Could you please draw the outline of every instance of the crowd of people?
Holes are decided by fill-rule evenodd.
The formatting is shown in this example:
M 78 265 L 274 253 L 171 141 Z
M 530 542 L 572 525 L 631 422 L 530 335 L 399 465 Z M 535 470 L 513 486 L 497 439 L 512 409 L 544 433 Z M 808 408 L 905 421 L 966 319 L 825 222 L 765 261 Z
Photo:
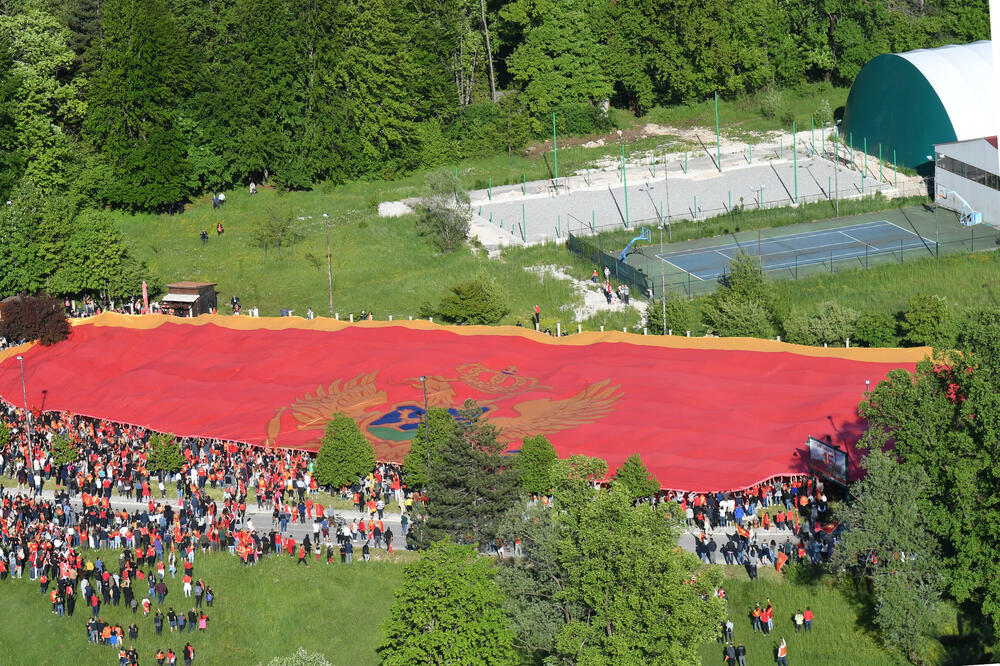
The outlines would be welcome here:
M 207 631 L 216 591 L 193 572 L 197 552 L 227 550 L 249 568 L 270 555 L 288 555 L 299 565 L 324 562 L 352 564 L 356 545 L 367 562 L 373 548 L 392 549 L 394 535 L 383 519 L 389 503 L 400 505 L 403 537 L 413 503 L 423 498 L 408 495 L 399 468 L 381 464 L 354 486 L 341 488 L 340 493 L 363 517 L 347 520 L 337 516 L 319 500 L 319 485 L 312 476 L 313 456 L 306 452 L 257 448 L 241 443 L 199 439 L 178 440 L 185 461 L 178 472 L 160 476 L 147 468 L 149 432 L 142 428 L 58 413 L 34 414 L 28 423 L 19 409 L 0 403 L 0 423 L 11 435 L 0 449 L 0 472 L 17 482 L 13 494 L 0 490 L 0 579 L 28 577 L 39 582 L 56 615 L 72 617 L 78 603 L 85 603 L 90 615 L 85 629 L 90 642 L 118 650 L 121 665 L 138 663 L 138 655 L 125 645 L 139 635 L 136 623 L 126 627 L 104 621 L 100 608 L 121 605 L 151 621 L 154 634 Z M 662 492 L 650 501 L 675 503 L 679 522 L 696 537 L 696 551 L 705 563 L 715 563 L 718 550 L 727 564 L 743 564 L 752 580 L 761 565 L 780 567 L 789 560 L 823 561 L 829 557 L 838 535 L 837 525 L 828 523 L 829 507 L 822 482 L 804 476 L 770 481 L 739 492 L 717 493 Z M 754 632 L 773 629 L 773 608 L 769 603 L 750 612 Z M 55 438 L 64 438 L 77 453 L 76 460 L 58 465 L 53 449 Z M 259 512 L 271 512 L 270 531 L 247 518 L 247 503 L 251 492 Z M 97 551 L 120 550 L 116 567 L 80 555 L 83 548 Z M 175 611 L 171 594 L 178 575 L 184 600 L 191 599 L 189 610 Z M 813 622 L 811 609 L 794 615 L 795 630 L 809 631 Z M 51 478 L 61 485 L 52 500 L 43 499 L 42 486 Z M 172 648 L 155 654 L 158 665 L 175 663 L 177 655 Z M 111 507 L 114 495 L 140 504 L 132 511 Z M 723 633 L 738 662 L 741 648 L 732 642 L 732 623 L 728 621 Z M 188 643 L 180 653 L 188 665 L 193 661 L 194 651 Z M 289 528 L 306 525 L 306 535 L 298 541 Z
M 32 415 L 29 425 L 20 410 L 5 404 L 0 409 L 0 425 L 10 435 L 0 448 L 0 472 L 15 481 L 16 487 L 0 491 L 0 580 L 26 577 L 38 582 L 55 615 L 73 617 L 79 603 L 87 606 L 87 640 L 118 651 L 121 664 L 138 664 L 138 654 L 126 643 L 137 639 L 139 628 L 134 622 L 127 628 L 105 621 L 100 608 L 123 605 L 138 617 L 150 618 L 154 634 L 207 631 L 216 591 L 193 571 L 198 552 L 227 550 L 251 567 L 266 556 L 286 554 L 307 565 L 313 557 L 319 562 L 325 548 L 325 562 L 353 562 L 354 543 L 360 542 L 364 560 L 369 560 L 371 544 L 391 550 L 393 533 L 382 521 L 386 505 L 395 500 L 405 507 L 399 470 L 382 464 L 352 488 L 340 490 L 368 517 L 340 522 L 318 499 L 318 486 L 311 474 L 313 460 L 308 453 L 266 450 L 232 442 L 181 440 L 184 465 L 176 474 L 160 476 L 147 469 L 149 433 L 141 428 L 63 414 Z M 246 512 L 248 493 L 253 493 L 258 508 L 272 510 L 271 532 L 255 529 Z M 53 447 L 56 438 L 64 438 L 76 452 L 76 460 L 58 465 Z M 289 523 L 303 525 L 310 521 L 313 530 L 298 542 L 288 530 Z M 51 501 L 42 495 L 43 484 L 53 478 L 61 484 Z M 157 652 L 157 663 L 175 663 L 176 653 L 171 649 Z M 139 506 L 131 511 L 112 505 L 112 494 Z M 116 566 L 104 560 L 106 549 L 119 551 Z M 180 653 L 187 665 L 195 658 L 190 643 Z M 211 487 L 222 491 L 221 504 L 208 493 Z M 85 559 L 84 548 L 99 554 L 94 560 Z M 190 609 L 173 610 L 179 601 Z

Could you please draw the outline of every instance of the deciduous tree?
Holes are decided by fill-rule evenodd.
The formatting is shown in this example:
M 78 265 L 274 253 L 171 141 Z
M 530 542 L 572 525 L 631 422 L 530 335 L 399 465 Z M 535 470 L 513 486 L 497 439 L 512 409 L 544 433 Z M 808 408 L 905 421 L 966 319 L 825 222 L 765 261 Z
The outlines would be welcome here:
M 409 666 L 417 664 L 481 664 L 489 666 L 514 665 L 518 663 L 508 619 L 503 609 L 503 597 L 495 581 L 495 565 L 492 560 L 480 556 L 473 547 L 453 544 L 447 539 L 433 545 L 417 560 L 405 567 L 403 584 L 398 588 L 389 619 L 381 626 L 384 637 L 379 652 L 385 666 Z

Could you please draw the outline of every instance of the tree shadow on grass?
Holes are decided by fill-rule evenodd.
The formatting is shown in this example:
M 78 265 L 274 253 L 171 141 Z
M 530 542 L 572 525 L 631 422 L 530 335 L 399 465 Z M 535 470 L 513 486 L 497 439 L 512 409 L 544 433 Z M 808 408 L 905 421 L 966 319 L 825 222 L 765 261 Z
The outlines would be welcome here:
M 875 621 L 875 615 L 874 592 L 869 579 L 855 577 L 847 575 L 841 575 L 837 581 L 837 587 L 856 614 L 856 625 L 874 640 L 881 643 L 881 633 Z

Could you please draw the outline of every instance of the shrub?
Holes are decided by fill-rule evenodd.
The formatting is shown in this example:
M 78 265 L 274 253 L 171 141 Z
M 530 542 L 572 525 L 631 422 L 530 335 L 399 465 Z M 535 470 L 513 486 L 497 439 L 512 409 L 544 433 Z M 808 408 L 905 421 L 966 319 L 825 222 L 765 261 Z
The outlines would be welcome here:
M 909 346 L 931 346 L 937 348 L 949 348 L 953 346 L 958 332 L 955 320 L 945 299 L 941 297 L 924 294 L 918 294 L 911 299 L 909 307 L 903 314 L 900 326 L 903 343 Z
M 520 450 L 515 459 L 514 466 L 520 471 L 519 483 L 526 492 L 539 494 L 548 493 L 552 486 L 550 471 L 553 463 L 558 457 L 553 445 L 542 435 L 531 437 L 525 437 Z
M 855 326 L 858 317 L 858 312 L 834 302 L 826 302 L 821 304 L 818 312 L 812 315 L 806 315 L 799 313 L 793 313 L 786 321 L 784 326 L 787 341 L 799 344 L 812 345 L 828 344 L 833 345 L 844 345 L 847 339 L 853 338 Z
M 557 129 L 560 134 L 584 135 L 588 134 L 609 132 L 612 128 L 612 123 L 607 113 L 597 106 L 586 103 L 568 103 L 555 108 Z
M 481 274 L 472 280 L 460 283 L 451 287 L 451 293 L 443 298 L 440 304 L 433 311 L 433 315 L 449 323 L 490 325 L 497 323 L 510 312 L 510 298 L 506 290 L 493 278 L 485 274 Z
M 861 314 L 856 321 L 853 340 L 858 344 L 869 347 L 892 347 L 898 344 L 896 333 L 897 323 L 891 315 L 880 312 L 867 312 Z
M 69 337 L 70 328 L 66 316 L 64 304 L 61 300 L 45 295 L 39 296 L 20 296 L 6 303 L 3 307 L 0 322 L 0 336 L 12 342 L 29 342 L 37 340 L 43 345 L 52 345 Z
M 707 305 L 704 312 L 706 325 L 710 333 L 724 337 L 752 337 L 770 339 L 776 337 L 776 330 L 772 320 L 772 313 L 760 302 L 735 299 L 727 299 L 715 304 Z
M 661 335 L 668 331 L 682 332 L 694 329 L 697 321 L 695 308 L 689 300 L 670 292 L 665 298 L 649 302 L 646 308 L 646 325 L 651 334 Z
M 824 123 L 832 122 L 833 118 L 833 113 L 828 100 L 823 99 L 815 111 L 813 117 L 817 126 L 822 127 Z
M 427 236 L 441 252 L 451 252 L 461 246 L 468 236 L 472 212 L 467 194 L 459 188 L 459 184 L 455 175 L 449 171 L 437 171 L 429 174 L 426 181 L 429 193 L 418 206 L 418 229 L 421 234 Z
M 761 114 L 766 118 L 770 119 L 775 117 L 782 108 L 782 98 L 780 90 L 769 88 L 762 93 L 760 99 L 760 106 Z

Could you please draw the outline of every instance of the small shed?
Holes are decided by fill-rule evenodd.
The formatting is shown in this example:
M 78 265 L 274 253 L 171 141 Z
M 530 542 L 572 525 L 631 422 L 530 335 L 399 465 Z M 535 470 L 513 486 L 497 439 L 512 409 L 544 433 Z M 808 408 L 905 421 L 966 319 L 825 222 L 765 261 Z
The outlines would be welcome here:
M 184 317 L 192 317 L 213 312 L 217 308 L 216 283 L 185 281 L 166 285 L 168 292 L 160 301 L 162 311 L 166 314 L 171 314 Z

